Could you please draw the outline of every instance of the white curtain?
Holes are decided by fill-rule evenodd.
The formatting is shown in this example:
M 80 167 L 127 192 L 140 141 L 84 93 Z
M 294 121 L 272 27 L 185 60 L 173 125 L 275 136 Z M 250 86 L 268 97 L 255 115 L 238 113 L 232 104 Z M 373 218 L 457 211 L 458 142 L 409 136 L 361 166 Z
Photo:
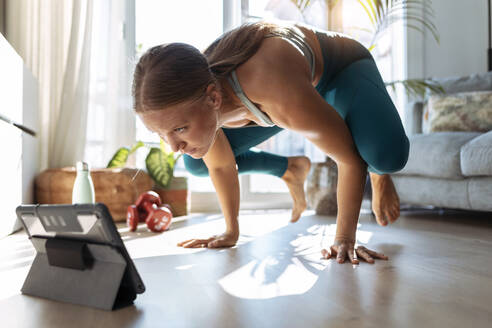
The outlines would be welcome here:
M 116 1 L 95 1 L 93 24 L 94 28 L 91 72 L 89 106 L 89 119 L 87 129 L 88 133 L 84 159 L 94 167 L 104 167 L 119 147 L 130 147 L 135 141 L 135 115 L 132 109 L 131 89 L 132 77 L 135 64 L 135 7 L 134 0 L 120 0 Z M 135 160 L 132 156 L 130 160 Z
M 85 145 L 89 78 L 93 0 L 75 0 L 71 1 L 53 0 L 7 0 L 5 10 L 7 39 L 21 56 L 27 66 L 38 80 L 40 129 L 39 133 L 40 143 L 40 169 L 75 165 L 76 161 L 82 159 Z

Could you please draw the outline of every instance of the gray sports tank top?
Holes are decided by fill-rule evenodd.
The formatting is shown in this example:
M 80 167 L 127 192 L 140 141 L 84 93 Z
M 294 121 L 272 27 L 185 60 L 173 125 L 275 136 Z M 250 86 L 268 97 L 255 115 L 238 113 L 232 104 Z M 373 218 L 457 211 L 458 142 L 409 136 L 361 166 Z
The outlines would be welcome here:
M 245 94 L 241 87 L 236 74 L 235 70 L 233 70 L 230 77 L 228 79 L 235 93 L 244 105 L 264 124 L 268 126 L 275 126 L 275 125 L 268 116 L 268 115 L 261 111 L 257 106 L 253 104 Z M 299 34 L 295 32 L 292 28 L 287 28 L 287 35 L 274 34 L 270 34 L 265 37 L 281 37 L 288 41 L 300 50 L 301 50 L 310 65 L 311 69 L 311 79 L 314 79 L 315 69 L 315 58 L 314 53 L 310 46 L 303 40 Z

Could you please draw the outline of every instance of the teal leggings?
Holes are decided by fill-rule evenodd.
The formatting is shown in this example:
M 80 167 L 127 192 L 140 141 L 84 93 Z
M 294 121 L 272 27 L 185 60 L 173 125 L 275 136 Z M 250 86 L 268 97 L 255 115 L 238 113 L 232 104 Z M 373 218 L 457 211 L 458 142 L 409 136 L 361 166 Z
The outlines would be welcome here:
M 348 127 L 359 153 L 368 166 L 368 171 L 380 174 L 392 173 L 401 170 L 407 162 L 409 151 L 409 142 L 404 130 L 398 113 L 388 93 L 375 63 L 371 57 L 355 61 L 344 68 L 329 82 L 325 72 L 316 88 L 318 92 L 338 113 L 344 120 Z M 284 129 L 275 126 L 271 127 L 250 126 L 239 128 L 222 128 L 228 139 L 235 156 L 239 174 L 252 173 L 260 173 L 282 177 L 287 168 L 287 157 L 282 156 L 259 150 L 251 149 Z M 194 159 L 188 155 L 184 155 L 184 163 L 186 168 L 191 174 L 199 176 L 208 176 L 208 170 L 202 159 Z

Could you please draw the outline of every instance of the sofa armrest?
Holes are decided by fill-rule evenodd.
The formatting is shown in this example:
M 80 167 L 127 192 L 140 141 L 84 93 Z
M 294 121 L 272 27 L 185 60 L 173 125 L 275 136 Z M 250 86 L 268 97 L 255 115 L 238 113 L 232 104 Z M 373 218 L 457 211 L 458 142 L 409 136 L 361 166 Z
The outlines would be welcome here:
M 424 105 L 422 101 L 416 101 L 412 102 L 406 103 L 404 115 L 405 124 L 404 128 L 408 136 L 418 134 L 422 133 L 422 127 L 423 109 Z

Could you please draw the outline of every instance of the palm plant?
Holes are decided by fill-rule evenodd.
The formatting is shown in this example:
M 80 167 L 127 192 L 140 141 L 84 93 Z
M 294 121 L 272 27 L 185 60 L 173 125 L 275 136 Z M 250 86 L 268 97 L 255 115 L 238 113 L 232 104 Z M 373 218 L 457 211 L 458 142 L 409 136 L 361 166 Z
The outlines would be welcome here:
M 425 16 L 434 18 L 434 12 L 430 0 L 356 0 L 363 8 L 370 20 L 373 28 L 372 33 L 372 40 L 369 46 L 369 50 L 373 48 L 378 37 L 391 25 L 401 20 L 404 20 L 404 25 L 423 33 L 425 31 L 418 25 L 421 25 L 425 28 L 430 31 L 437 43 L 439 43 L 439 37 L 436 26 L 430 19 L 425 19 L 420 15 L 425 12 Z
M 432 21 L 435 15 L 432 6 L 431 0 L 357 0 L 357 3 L 362 6 L 371 23 L 371 28 L 369 29 L 358 27 L 351 28 L 371 34 L 371 40 L 367 48 L 371 51 L 376 47 L 377 41 L 389 26 L 402 20 L 405 26 L 423 33 L 425 28 L 431 33 L 438 44 L 439 42 L 439 35 L 436 27 Z M 420 79 L 408 79 L 388 82 L 384 83 L 395 90 L 398 84 L 402 84 L 408 95 L 423 97 L 427 89 L 432 93 L 440 93 L 444 92 L 443 88 L 438 84 L 432 80 Z M 296 6 L 302 14 L 313 2 L 309 0 L 291 0 Z M 344 0 L 324 0 L 330 11 L 338 2 Z M 425 12 L 425 18 L 421 16 Z

